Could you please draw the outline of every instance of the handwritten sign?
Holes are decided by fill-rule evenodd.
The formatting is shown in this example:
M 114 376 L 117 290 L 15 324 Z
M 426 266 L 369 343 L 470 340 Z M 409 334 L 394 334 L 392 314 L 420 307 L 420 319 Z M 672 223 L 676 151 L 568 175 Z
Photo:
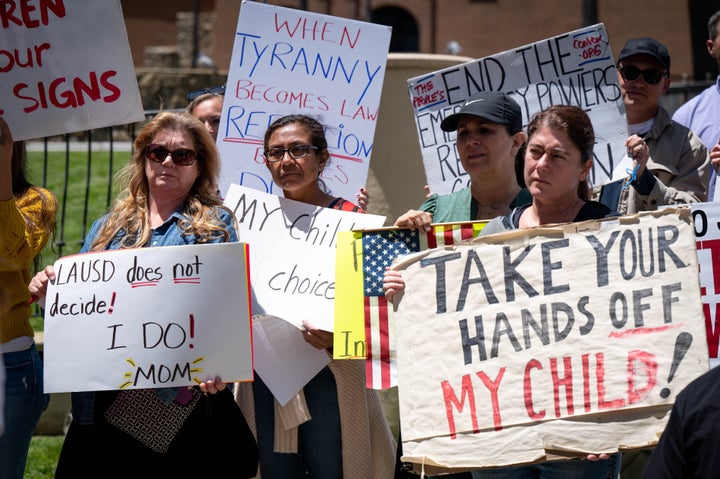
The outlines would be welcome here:
M 325 126 L 331 160 L 320 177 L 333 196 L 352 198 L 365 183 L 369 166 L 391 32 L 390 27 L 253 2 L 242 1 L 218 137 L 218 145 L 223 162 L 220 183 L 220 192 L 224 192 L 234 183 L 282 196 L 282 191 L 273 182 L 263 158 L 263 138 L 268 126 L 276 119 L 287 114 L 303 114 L 314 117 Z
M 242 186 L 232 184 L 223 203 L 233 211 L 238 219 L 238 236 L 250 245 L 253 304 L 252 308 L 253 314 L 268 314 L 287 320 L 302 329 L 302 320 L 308 320 L 315 326 L 328 331 L 333 331 L 333 317 L 335 293 L 335 271 L 337 238 L 340 231 L 381 227 L 385 220 L 384 216 L 356 213 L 320 207 L 280 197 Z
M 720 209 L 720 203 L 711 202 L 709 203 L 697 203 L 690 205 L 693 216 L 699 267 L 700 289 L 705 320 L 710 366 L 715 367 L 720 364 L 718 356 L 718 347 L 720 340 Z
M 56 281 L 49 286 L 45 306 L 45 392 L 149 388 L 193 385 L 197 382 L 221 376 L 226 382 L 252 379 L 252 357 L 246 243 L 223 243 L 121 250 L 73 255 L 59 259 L 55 264 Z
M 50 2 L 30 2 L 18 0 L 3 1 L 0 25 L 0 115 L 6 119 L 16 141 L 140 121 L 144 119 L 143 110 L 119 0 L 98 0 L 91 2 L 75 2 L 60 0 Z
M 485 467 L 531 462 L 544 459 L 554 450 L 580 454 L 609 452 L 652 444 L 662 431 L 676 393 L 709 368 L 690 209 L 680 208 L 607 222 L 588 222 L 561 227 L 490 235 L 467 244 L 414 255 L 400 265 L 407 286 L 395 316 L 397 330 L 400 408 L 405 460 L 443 467 Z
M 528 45 L 407 80 L 428 183 L 432 191 L 440 194 L 453 192 L 468 186 L 469 179 L 461 164 L 455 145 L 456 134 L 442 131 L 439 124 L 445 117 L 456 112 L 467 97 L 479 91 L 500 91 L 508 93 L 521 107 L 525 125 L 535 113 L 555 104 L 567 104 L 578 105 L 586 111 L 592 120 L 596 136 L 595 161 L 590 178 L 592 184 L 598 185 L 626 176 L 625 168 L 619 168 L 625 155 L 625 141 L 628 135 L 621 95 L 607 33 L 603 25 L 598 24 Z

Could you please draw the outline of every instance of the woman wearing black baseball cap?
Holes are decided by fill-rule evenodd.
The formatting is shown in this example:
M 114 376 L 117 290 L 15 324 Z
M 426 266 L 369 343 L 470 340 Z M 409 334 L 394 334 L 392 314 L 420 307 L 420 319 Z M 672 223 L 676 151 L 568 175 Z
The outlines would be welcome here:
M 410 210 L 396 219 L 395 226 L 412 229 L 423 228 L 429 231 L 431 223 L 458 222 L 488 219 L 507 214 L 515 208 L 532 203 L 532 196 L 517 180 L 522 177 L 522 168 L 516 173 L 516 155 L 526 139 L 522 129 L 522 115 L 520 106 L 507 94 L 500 92 L 479 92 L 467 98 L 456 112 L 444 118 L 440 125 L 442 131 L 457 132 L 456 147 L 461 163 L 469 178 L 469 184 L 455 193 L 442 195 L 431 194 L 417 210 Z M 448 479 L 467 479 L 471 477 L 469 471 L 443 476 Z M 402 442 L 398 438 L 398 463 L 402 454 Z M 397 473 L 397 478 L 403 473 Z
M 522 115 L 520 107 L 509 95 L 501 92 L 479 92 L 466 99 L 456 112 L 443 119 L 440 126 L 444 132 L 457 132 L 456 147 L 461 163 L 469 178 L 468 185 L 456 192 L 444 195 L 431 194 L 418 210 L 411 210 L 396 219 L 395 226 L 414 229 L 419 228 L 429 229 L 432 223 L 470 221 L 488 219 L 508 213 L 515 207 L 530 203 L 532 199 L 529 193 L 520 185 L 516 171 L 515 157 L 525 138 L 522 128 Z

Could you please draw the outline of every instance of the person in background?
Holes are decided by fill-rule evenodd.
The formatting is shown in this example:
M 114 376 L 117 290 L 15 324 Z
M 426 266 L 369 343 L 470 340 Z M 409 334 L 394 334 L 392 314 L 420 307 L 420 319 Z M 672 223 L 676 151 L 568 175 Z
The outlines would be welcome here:
M 481 231 L 480 236 L 516 229 L 537 227 L 545 224 L 574 222 L 616 216 L 617 212 L 604 205 L 588 199 L 589 190 L 588 178 L 593 162 L 594 131 L 590 119 L 582 109 L 576 106 L 554 105 L 534 116 L 527 128 L 527 142 L 518 154 L 523 160 L 523 173 L 524 183 L 532 196 L 532 203 L 513 208 L 510 212 L 492 219 Z M 593 454 L 584 459 L 574 459 L 471 471 L 472 479 L 529 479 L 552 478 L 581 479 L 610 479 L 619 477 L 621 455 Z M 395 301 L 406 287 L 400 271 L 389 269 L 385 273 L 383 289 L 389 301 Z
M 206 476 L 209 462 L 233 457 L 238 477 L 248 477 L 257 469 L 257 447 L 251 432 L 225 383 L 219 378 L 200 383 L 198 387 L 79 392 L 72 393 L 72 420 L 60 454 L 55 477 L 59 479 L 86 477 L 127 477 L 128 469 L 121 465 L 130 463 L 142 466 L 142 475 L 149 477 L 177 477 Z M 220 165 L 216 148 L 206 128 L 197 119 L 186 113 L 161 112 L 145 125 L 134 142 L 134 153 L 120 174 L 124 188 L 109 212 L 92 224 L 80 253 L 110 250 L 230 242 L 237 242 L 236 220 L 231 211 L 223 206 L 216 190 Z M 55 278 L 54 267 L 48 266 L 31 280 L 28 290 L 43 303 L 49 281 Z M 174 434 L 165 434 L 160 426 L 182 421 L 182 427 Z M 127 433 L 115 425 L 135 424 L 136 433 Z M 164 406 L 172 402 L 177 405 L 171 410 Z
M 720 422 L 720 368 L 713 368 L 691 382 L 677 395 L 667 424 L 643 471 L 642 479 L 702 479 L 717 477 L 720 466 L 720 437 L 717 432 L 717 426 Z
M 264 479 L 338 479 L 391 478 L 393 473 L 395 444 L 376 391 L 365 387 L 365 361 L 334 360 L 323 369 L 286 405 L 280 406 L 256 371 L 254 383 L 239 383 L 236 388 L 236 399 L 255 430 L 260 452 L 260 473 Z M 321 207 L 353 212 L 364 212 L 356 204 L 327 193 L 320 177 L 330 158 L 323 125 L 313 118 L 305 115 L 288 115 L 275 120 L 266 131 L 264 138 L 264 156 L 274 182 L 283 189 L 283 197 Z M 332 353 L 333 333 L 316 328 L 309 320 L 304 322 L 303 338 L 314 347 Z M 290 428 L 282 426 L 287 419 L 298 426 Z
M 660 103 L 660 99 L 667 91 L 670 85 L 670 56 L 666 47 L 655 39 L 646 37 L 629 39 L 619 54 L 617 62 L 618 79 L 625 108 L 630 136 L 626 143 L 628 155 L 633 161 L 627 178 L 594 188 L 592 198 L 618 210 L 623 215 L 648 210 L 654 210 L 663 205 L 679 205 L 706 201 L 708 196 L 708 186 L 711 170 L 707 148 L 692 130 L 672 119 Z M 622 476 L 635 478 L 643 468 L 650 450 L 635 450 L 623 455 Z
M 225 91 L 225 85 L 193 91 L 186 96 L 190 102 L 186 108 L 186 112 L 198 118 L 206 127 L 216 142 L 222 114 L 222 110 Z M 358 204 L 362 209 L 366 210 L 369 204 L 369 195 L 365 187 L 361 187 L 356 196 Z
M 215 142 L 217 141 L 217 136 L 222 114 L 223 103 L 225 91 L 225 85 L 221 85 L 210 88 L 190 92 L 187 96 L 189 103 L 186 108 L 186 112 L 198 118 L 206 127 Z
M 633 161 L 629 177 L 595 188 L 592 198 L 625 215 L 655 209 L 662 205 L 683 204 L 706 201 L 710 163 L 707 150 L 700 139 L 688 128 L 672 120 L 667 112 L 660 104 L 660 97 L 666 93 L 670 85 L 670 56 L 666 47 L 655 39 L 646 37 L 629 39 L 618 56 L 617 66 L 619 83 L 627 117 L 629 136 L 626 142 L 629 156 Z
M 52 235 L 56 221 L 57 201 L 54 195 L 46 189 L 31 184 L 26 177 L 26 155 L 24 142 L 13 142 L 9 125 L 0 117 L 0 313 L 0 342 L 6 374 L 4 415 L 6 432 L 0 437 L 0 479 L 19 479 L 23 477 L 31 439 L 43 410 L 47 407 L 50 398 L 43 393 L 43 371 L 42 362 L 34 340 L 34 332 L 30 322 L 31 306 L 28 287 L 33 271 L 39 267 L 40 254 Z
M 720 109 L 720 74 L 714 84 L 686 102 L 677 109 L 673 115 L 672 119 L 690 129 L 699 137 L 710 152 L 712 166 L 709 177 L 707 201 L 715 201 L 714 194 L 716 185 L 717 169 L 720 164 L 720 124 L 717 120 L 717 113 Z M 720 11 L 716 11 L 709 19 L 707 24 L 708 32 L 708 38 L 706 42 L 707 51 L 720 68 L 720 31 L 717 27 L 720 23 Z

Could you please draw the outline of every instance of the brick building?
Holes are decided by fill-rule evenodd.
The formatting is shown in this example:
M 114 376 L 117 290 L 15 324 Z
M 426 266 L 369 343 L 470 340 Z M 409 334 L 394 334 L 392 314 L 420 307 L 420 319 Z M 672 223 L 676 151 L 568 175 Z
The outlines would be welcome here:
M 595 23 L 604 23 L 610 36 L 612 52 L 616 55 L 629 37 L 652 36 L 667 44 L 673 60 L 673 77 L 701 80 L 716 73 L 716 66 L 704 48 L 707 18 L 720 7 L 720 0 L 646 0 L 642 2 L 630 2 L 626 0 L 323 0 L 267 0 L 266 3 L 394 26 L 391 52 L 456 53 L 473 58 L 487 56 Z M 241 0 L 121 0 L 135 65 L 143 67 L 146 47 L 178 46 L 181 65 L 190 66 L 193 51 L 200 51 L 210 58 L 218 70 L 226 71 L 230 60 L 235 29 Z M 193 43 L 192 37 L 194 12 L 199 14 L 198 41 Z

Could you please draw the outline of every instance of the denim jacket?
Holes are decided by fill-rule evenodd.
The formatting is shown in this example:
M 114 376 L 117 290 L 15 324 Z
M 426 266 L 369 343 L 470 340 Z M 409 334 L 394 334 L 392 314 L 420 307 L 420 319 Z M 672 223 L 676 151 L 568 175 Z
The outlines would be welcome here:
M 178 223 L 185 217 L 177 210 L 163 225 L 153 230 L 152 236 L 146 247 L 188 245 L 197 244 L 197 238 L 193 235 L 183 235 Z M 73 392 L 71 396 L 73 419 L 79 423 L 87 425 L 93 423 L 95 394 L 92 390 L 82 392 Z M 237 232 L 234 227 L 234 219 L 232 213 L 223 208 L 218 208 L 218 214 L 230 234 L 228 242 L 238 242 Z M 89 252 L 93 241 L 103 224 L 107 221 L 108 215 L 104 215 L 93 223 L 82 247 L 80 253 Z M 155 391 L 166 403 L 174 400 L 177 394 L 178 388 L 162 388 Z M 107 245 L 106 250 L 119 249 L 120 242 L 125 233 L 121 232 Z M 208 241 L 212 243 L 222 242 L 220 238 Z

